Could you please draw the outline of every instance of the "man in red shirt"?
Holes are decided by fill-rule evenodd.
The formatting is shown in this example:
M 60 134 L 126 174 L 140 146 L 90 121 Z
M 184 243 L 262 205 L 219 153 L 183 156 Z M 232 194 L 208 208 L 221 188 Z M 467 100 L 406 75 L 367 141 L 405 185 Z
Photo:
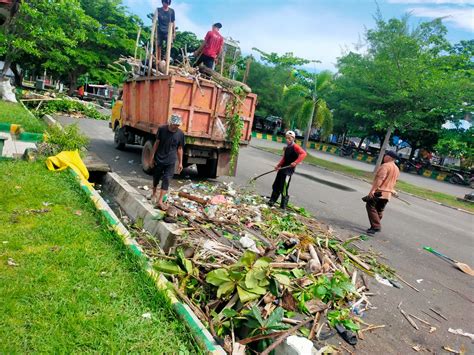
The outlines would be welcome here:
M 213 69 L 215 64 L 223 48 L 224 40 L 223 36 L 219 32 L 222 27 L 222 23 L 216 23 L 212 26 L 212 30 L 208 32 L 205 37 L 204 42 L 199 49 L 195 53 L 195 57 L 199 56 L 195 66 L 199 66 L 202 62 L 207 68 Z
M 286 139 L 287 145 L 284 149 L 283 155 L 279 163 L 274 167 L 278 172 L 272 187 L 272 194 L 268 205 L 273 206 L 279 198 L 280 194 L 282 195 L 280 207 L 285 210 L 289 201 L 288 187 L 291 181 L 291 178 L 295 170 L 295 167 L 303 161 L 307 154 L 300 146 L 295 143 L 296 134 L 292 131 L 288 131 L 286 134 Z

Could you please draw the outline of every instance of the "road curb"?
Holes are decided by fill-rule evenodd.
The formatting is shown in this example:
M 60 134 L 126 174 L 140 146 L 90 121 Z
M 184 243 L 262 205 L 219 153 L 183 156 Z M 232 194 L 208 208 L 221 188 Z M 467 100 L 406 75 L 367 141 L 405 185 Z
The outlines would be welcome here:
M 50 115 L 46 114 L 42 117 L 42 120 L 50 127 L 55 126 L 59 128 L 60 130 L 64 130 L 61 124 Z
M 146 273 L 153 281 L 158 289 L 171 304 L 174 310 L 183 321 L 202 350 L 209 354 L 222 355 L 226 354 L 222 347 L 218 345 L 207 329 L 187 305 L 179 301 L 173 290 L 173 286 L 162 274 L 155 271 L 151 262 L 144 252 L 140 245 L 132 238 L 129 232 L 102 197 L 89 183 L 81 179 L 72 169 L 68 169 L 74 177 L 75 176 L 81 188 L 94 204 L 99 213 L 103 216 L 107 223 L 128 249 L 142 261 L 141 265 Z M 161 225 L 162 222 L 154 222 Z
M 336 146 L 322 143 L 318 143 L 308 142 L 309 149 L 315 149 L 313 150 L 324 152 L 333 155 L 339 155 L 340 151 L 339 146 Z M 422 172 L 421 176 L 434 180 L 449 182 L 449 174 L 445 172 L 433 170 L 428 170 L 422 169 L 421 172 Z M 354 160 L 367 163 L 373 165 L 376 163 L 376 159 L 374 157 L 363 153 L 357 152 L 350 157 L 346 156 L 345 158 L 349 160 Z M 259 139 L 275 142 L 284 143 L 284 138 L 280 136 L 274 136 L 270 134 L 261 133 L 257 132 L 252 132 L 252 137 Z M 297 140 L 298 144 L 302 145 L 301 141 Z
M 15 140 L 19 141 L 35 143 L 42 142 L 45 140 L 45 135 L 46 134 L 42 133 L 22 132 L 22 126 L 18 124 L 4 123 L 0 123 L 0 132 L 5 132 L 15 137 Z
M 455 207 L 436 201 L 415 195 L 414 194 L 402 191 L 401 194 L 403 194 L 422 200 L 437 204 L 438 205 L 442 206 L 462 212 L 472 215 L 474 215 L 474 213 L 460 208 Z M 335 174 L 336 174 L 368 183 L 369 184 L 371 184 L 371 182 L 367 180 L 362 178 L 356 177 L 346 174 L 329 169 L 328 168 L 319 166 L 315 164 L 308 163 L 304 163 L 304 164 L 317 167 L 324 170 L 329 171 Z M 251 146 L 254 148 L 268 153 L 271 154 L 279 156 L 279 154 L 271 152 L 260 147 L 255 146 Z
M 175 243 L 176 237 L 174 225 L 161 221 L 165 215 L 163 212 L 154 209 L 150 204 L 145 201 L 145 197 L 139 193 L 127 182 L 116 173 L 111 172 L 106 174 L 103 183 L 103 187 L 106 191 L 114 196 L 114 198 L 129 217 L 134 221 L 141 219 L 143 222 L 144 229 L 160 241 L 160 247 L 167 252 Z

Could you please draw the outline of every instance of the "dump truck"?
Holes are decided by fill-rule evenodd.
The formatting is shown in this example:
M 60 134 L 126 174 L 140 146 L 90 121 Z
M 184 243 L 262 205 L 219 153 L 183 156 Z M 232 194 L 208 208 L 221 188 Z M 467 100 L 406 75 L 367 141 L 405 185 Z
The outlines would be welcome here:
M 185 141 L 183 165 L 188 166 L 196 163 L 198 172 L 203 177 L 214 178 L 218 176 L 235 175 L 237 156 L 234 160 L 235 164 L 231 165 L 231 143 L 228 139 L 226 127 L 226 105 L 232 98 L 232 94 L 211 80 L 190 78 L 175 74 L 128 79 L 124 84 L 122 96 L 113 107 L 110 126 L 114 131 L 114 141 L 116 149 L 125 149 L 127 144 L 137 144 L 143 146 L 141 159 L 143 170 L 148 173 L 152 170 L 149 163 L 156 134 L 159 127 L 167 123 L 171 114 L 179 114 L 183 120 L 181 128 L 185 135 Z M 240 145 L 245 146 L 249 144 L 251 137 L 251 132 L 257 99 L 255 94 L 249 93 L 241 101 L 239 115 L 244 124 Z

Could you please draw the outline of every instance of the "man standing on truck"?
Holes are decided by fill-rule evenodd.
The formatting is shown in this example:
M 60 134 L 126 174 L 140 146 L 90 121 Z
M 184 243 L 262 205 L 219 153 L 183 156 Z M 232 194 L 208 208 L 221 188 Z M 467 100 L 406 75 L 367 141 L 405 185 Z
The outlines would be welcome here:
M 383 160 L 383 164 L 377 169 L 371 189 L 367 196 L 362 199 L 366 202 L 366 209 L 370 223 L 370 227 L 367 231 L 368 234 L 374 234 L 381 231 L 381 220 L 383 216 L 383 212 L 392 195 L 395 194 L 395 186 L 400 173 L 399 169 L 395 163 L 398 158 L 397 153 L 390 151 L 386 151 Z
M 162 0 L 162 7 L 157 9 L 158 13 L 158 25 L 157 30 L 158 46 L 160 50 L 160 54 L 161 60 L 165 59 L 167 43 L 169 24 L 172 23 L 172 28 L 173 40 L 175 36 L 175 11 L 169 7 L 171 4 L 171 0 Z
M 157 132 L 156 137 L 151 156 L 150 166 L 154 167 L 153 176 L 153 188 L 152 199 L 161 210 L 166 210 L 168 206 L 164 199 L 169 188 L 169 183 L 175 172 L 176 160 L 178 161 L 177 173 L 179 174 L 183 169 L 183 148 L 185 143 L 184 134 L 179 128 L 182 122 L 181 116 L 174 114 L 170 118 L 168 124 L 160 126 Z M 161 179 L 161 187 L 158 201 L 156 198 L 157 188 Z
M 294 131 L 289 131 L 285 134 L 287 145 L 284 149 L 283 155 L 279 163 L 274 167 L 278 172 L 272 187 L 272 194 L 268 203 L 271 207 L 276 203 L 281 193 L 282 194 L 280 207 L 285 210 L 289 201 L 289 196 L 288 189 L 292 176 L 295 171 L 295 167 L 303 161 L 307 154 L 300 146 L 295 143 L 296 135 Z
M 194 53 L 195 57 L 199 57 L 195 65 L 195 66 L 199 66 L 202 62 L 207 68 L 214 69 L 214 67 L 223 48 L 224 40 L 223 36 L 219 32 L 222 27 L 222 23 L 215 23 L 212 27 L 211 31 L 207 32 L 203 43 L 198 50 Z

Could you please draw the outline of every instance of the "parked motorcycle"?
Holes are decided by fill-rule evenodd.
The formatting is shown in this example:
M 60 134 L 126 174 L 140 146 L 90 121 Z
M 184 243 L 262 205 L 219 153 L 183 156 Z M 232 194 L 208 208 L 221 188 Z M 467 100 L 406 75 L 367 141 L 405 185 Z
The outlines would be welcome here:
M 342 157 L 343 156 L 352 156 L 355 150 L 355 148 L 351 145 L 346 145 L 342 147 L 340 151 Z
M 470 188 L 474 188 L 474 175 L 472 169 L 470 173 L 464 173 L 457 171 L 452 171 L 450 176 L 449 177 L 449 182 L 453 184 L 457 184 L 461 185 L 470 186 Z
M 408 172 L 415 172 L 419 175 L 422 175 L 424 170 L 429 168 L 432 165 L 428 162 L 427 162 L 420 160 L 414 160 L 416 161 L 410 160 L 405 160 L 403 164 L 403 171 Z

